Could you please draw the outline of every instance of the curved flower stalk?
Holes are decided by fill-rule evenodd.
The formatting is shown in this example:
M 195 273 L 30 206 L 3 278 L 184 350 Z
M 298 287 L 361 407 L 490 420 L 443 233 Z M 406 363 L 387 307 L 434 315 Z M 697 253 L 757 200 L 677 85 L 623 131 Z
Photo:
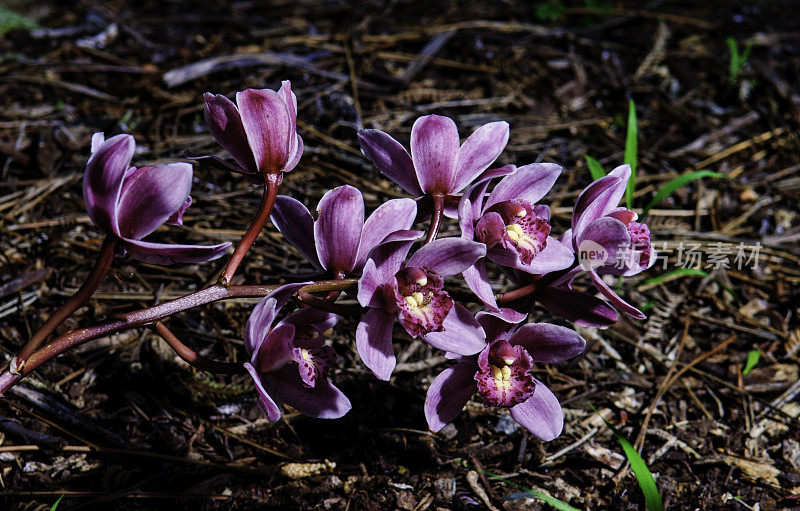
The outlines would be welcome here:
M 129 166 L 136 146 L 131 135 L 121 134 L 105 140 L 102 133 L 95 133 L 92 139 L 92 155 L 87 164 L 83 182 L 83 196 L 89 215 L 95 224 L 120 242 L 122 246 L 133 258 L 149 263 L 164 264 L 205 262 L 221 257 L 232 244 L 228 242 L 210 246 L 164 244 L 140 241 L 164 223 L 182 225 L 182 215 L 191 203 L 190 192 L 193 168 L 187 163 L 171 163 L 139 168 Z
M 425 414 L 430 429 L 436 433 L 455 418 L 474 394 L 479 393 L 485 406 L 495 406 L 509 409 L 512 416 L 519 424 L 544 441 L 550 441 L 560 435 L 563 427 L 563 413 L 557 398 L 547 387 L 530 373 L 533 362 L 548 363 L 561 362 L 579 354 L 585 349 L 585 342 L 581 336 L 568 328 L 545 323 L 531 323 L 520 326 L 511 326 L 490 314 L 478 313 L 478 320 L 486 331 L 488 344 L 479 354 L 461 358 L 455 365 L 445 370 L 435 378 L 428 391 L 425 404 Z
M 619 297 L 602 279 L 600 275 L 606 274 L 628 276 L 637 274 L 653 265 L 657 257 L 650 243 L 650 231 L 646 225 L 638 222 L 636 213 L 618 205 L 624 193 L 631 174 L 630 166 L 626 164 L 616 168 L 606 176 L 595 181 L 582 191 L 575 204 L 572 219 L 572 228 L 565 233 L 565 239 L 570 239 L 583 269 L 587 272 L 596 288 L 616 307 L 626 314 L 642 320 L 646 317 L 643 313 Z
M 511 165 L 490 171 L 464 193 L 459 204 L 459 222 L 463 238 L 483 243 L 487 249 L 486 258 L 499 265 L 526 273 L 539 275 L 561 270 L 571 266 L 575 258 L 571 249 L 550 235 L 550 212 L 548 207 L 536 204 L 552 187 L 563 169 L 554 163 L 536 163 L 517 168 Z M 465 280 L 474 293 L 490 308 L 497 311 L 497 304 L 487 275 L 484 259 L 480 259 L 464 272 Z M 504 175 L 485 200 L 484 196 L 491 180 Z
M 427 241 L 432 241 L 438 229 L 442 214 L 456 218 L 458 198 L 455 194 L 465 188 L 494 162 L 506 146 L 509 136 L 509 124 L 504 121 L 488 123 L 478 128 L 460 146 L 458 131 L 455 122 L 446 116 L 428 115 L 418 118 L 413 124 L 410 143 L 410 153 L 397 141 L 385 132 L 374 129 L 361 130 L 358 135 L 363 153 L 382 173 L 416 198 L 426 196 L 432 199 L 433 220 Z M 431 208 L 430 202 L 426 200 L 425 209 Z
M 322 198 L 317 207 L 318 215 L 316 221 L 302 203 L 288 196 L 278 196 L 271 219 L 286 240 L 303 254 L 316 269 L 336 277 L 360 274 L 370 252 L 392 232 L 411 229 L 417 210 L 416 203 L 411 199 L 393 199 L 379 206 L 365 221 L 363 196 L 359 190 L 347 185 L 331 189 Z
M 288 80 L 282 82 L 281 88 L 277 91 L 266 89 L 247 89 L 236 94 L 236 104 L 223 95 L 204 93 L 205 107 L 204 113 L 206 121 L 213 138 L 230 153 L 242 172 L 249 175 L 282 173 L 291 171 L 298 163 L 303 152 L 303 142 L 296 129 L 297 101 Z
M 436 348 L 460 355 L 469 355 L 479 352 L 485 345 L 483 332 L 473 316 L 465 307 L 455 302 L 443 288 L 444 278 L 460 273 L 485 254 L 485 247 L 479 243 L 458 238 L 443 238 L 424 245 L 403 264 L 412 243 L 422 234 L 418 231 L 399 231 L 386 238 L 367 261 L 359 283 L 358 300 L 362 306 L 369 308 L 356 329 L 356 346 L 363 362 L 378 378 L 388 381 L 396 363 L 392 340 L 393 325 L 398 320 L 412 338 L 420 338 Z
M 345 415 L 351 408 L 350 400 L 327 378 L 328 369 L 337 362 L 337 355 L 331 347 L 324 344 L 323 334 L 338 322 L 337 315 L 306 307 L 294 312 L 272 326 L 280 310 L 297 290 L 308 283 L 283 285 L 265 297 L 254 309 L 246 325 L 245 346 L 251 359 L 243 365 L 252 378 L 257 390 L 259 406 L 271 422 L 277 421 L 282 415 L 279 404 L 286 403 L 305 415 L 317 418 L 334 419 Z

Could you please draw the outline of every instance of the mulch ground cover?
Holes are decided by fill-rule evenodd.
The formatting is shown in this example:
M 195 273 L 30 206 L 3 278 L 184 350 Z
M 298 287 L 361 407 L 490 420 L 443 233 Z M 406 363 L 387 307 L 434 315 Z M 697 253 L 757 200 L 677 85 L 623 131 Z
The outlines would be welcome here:
M 640 448 L 668 509 L 800 509 L 800 376 L 800 248 L 800 139 L 800 6 L 794 2 L 591 1 L 507 2 L 389 0 L 385 1 L 65 2 L 17 0 L 6 5 L 30 21 L 27 27 L 0 11 L 0 121 L 0 337 L 6 362 L 83 281 L 103 239 L 83 208 L 81 181 L 93 132 L 130 133 L 137 138 L 137 163 L 182 159 L 186 150 L 205 155 L 219 150 L 204 127 L 202 93 L 231 94 L 245 88 L 274 88 L 288 78 L 298 98 L 298 129 L 307 145 L 300 165 L 286 176 L 281 190 L 313 208 L 327 189 L 346 183 L 363 190 L 368 210 L 403 193 L 361 156 L 356 130 L 376 127 L 407 143 L 414 119 L 433 112 L 454 118 L 463 136 L 488 121 L 507 120 L 512 137 L 498 164 L 552 161 L 566 169 L 548 197 L 555 233 L 566 230 L 577 193 L 592 180 L 583 157 L 590 154 L 609 170 L 623 162 L 629 99 L 635 101 L 639 131 L 635 207 L 645 207 L 666 182 L 686 172 L 707 169 L 725 176 L 690 182 L 653 208 L 646 218 L 661 257 L 653 269 L 623 281 L 619 293 L 648 312 L 648 320 L 623 319 L 607 330 L 579 329 L 591 348 L 572 363 L 537 366 L 536 375 L 562 400 L 565 430 L 554 442 L 542 443 L 515 424 L 506 411 L 472 402 L 452 424 L 436 435 L 428 431 L 422 411 L 426 388 L 448 361 L 396 330 L 399 368 L 390 382 L 379 382 L 358 362 L 353 335 L 358 317 L 343 318 L 331 336 L 342 363 L 333 378 L 355 405 L 343 419 L 320 422 L 290 411 L 275 425 L 264 420 L 246 376 L 213 376 L 191 369 L 146 328 L 99 339 L 44 365 L 0 402 L 0 508 L 11 510 L 47 510 L 63 494 L 59 509 L 430 509 L 548 509 L 525 489 L 544 492 L 581 509 L 644 509 L 644 497 L 605 418 Z M 90 324 L 202 288 L 215 280 L 225 262 L 163 268 L 119 257 L 96 296 L 59 330 Z M 191 206 L 183 227 L 156 232 L 155 239 L 192 243 L 238 241 L 259 203 L 260 190 L 232 174 L 196 167 Z M 255 300 L 233 300 L 172 317 L 168 326 L 204 355 L 235 362 L 243 360 L 242 330 Z M 311 269 L 269 224 L 245 260 L 236 282 L 270 284 Z M 457 223 L 446 223 L 443 234 L 459 235 Z M 463 283 L 452 294 L 470 299 Z M 539 307 L 533 318 L 552 318 Z

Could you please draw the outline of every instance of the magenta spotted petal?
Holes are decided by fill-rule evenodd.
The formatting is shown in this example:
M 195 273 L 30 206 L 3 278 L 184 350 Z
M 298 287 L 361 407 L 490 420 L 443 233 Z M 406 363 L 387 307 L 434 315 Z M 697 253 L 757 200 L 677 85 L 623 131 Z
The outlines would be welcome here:
M 136 146 L 131 135 L 118 135 L 105 141 L 102 133 L 96 133 L 92 138 L 92 155 L 88 161 L 83 183 L 84 200 L 91 218 L 107 235 L 117 238 L 123 248 L 131 257 L 145 262 L 158 264 L 193 263 L 209 261 L 220 257 L 230 248 L 230 243 L 207 246 L 166 244 L 147 242 L 140 240 L 165 223 L 182 224 L 182 215 L 191 202 L 189 195 L 192 178 L 192 167 L 186 163 L 174 163 L 138 168 L 129 166 Z
M 249 89 L 236 93 L 236 105 L 223 95 L 204 94 L 206 122 L 214 139 L 228 151 L 244 172 L 252 174 L 267 174 L 291 171 L 298 163 L 303 151 L 303 141 L 296 131 L 297 102 L 289 81 L 284 81 L 278 91 L 267 89 Z

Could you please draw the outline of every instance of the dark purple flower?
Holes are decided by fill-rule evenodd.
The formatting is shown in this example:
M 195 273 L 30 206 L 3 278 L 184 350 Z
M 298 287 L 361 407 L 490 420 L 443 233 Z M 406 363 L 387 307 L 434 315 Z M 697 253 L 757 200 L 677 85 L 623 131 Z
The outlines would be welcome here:
M 364 221 L 364 202 L 361 192 L 352 186 L 344 185 L 329 191 L 322 197 L 317 208 L 318 216 L 316 221 L 302 203 L 288 196 L 278 196 L 271 218 L 273 222 L 288 242 L 296 248 L 320 271 L 326 271 L 334 276 L 341 276 L 360 273 L 370 252 L 385 238 L 394 231 L 410 229 L 416 215 L 416 203 L 411 199 L 394 199 L 382 204 Z
M 398 320 L 412 337 L 419 337 L 436 348 L 461 355 L 475 354 L 485 346 L 483 333 L 475 319 L 467 309 L 454 301 L 443 288 L 443 279 L 461 272 L 485 254 L 484 245 L 459 238 L 442 238 L 423 246 L 403 264 L 412 244 L 422 233 L 418 231 L 399 231 L 390 235 L 374 251 L 364 268 L 363 275 L 359 281 L 358 298 L 361 305 L 369 308 L 359 324 L 356 333 L 356 345 L 363 362 L 380 379 L 389 380 L 396 363 L 392 342 L 393 324 Z
M 601 275 L 605 274 L 629 276 L 634 275 L 652 266 L 656 259 L 656 254 L 650 243 L 650 231 L 646 225 L 636 221 L 637 213 L 617 206 L 624 194 L 631 172 L 630 165 L 623 165 L 616 168 L 606 176 L 593 182 L 580 194 L 573 210 L 572 227 L 564 236 L 571 241 L 582 267 L 589 275 L 595 287 L 619 309 L 630 316 L 642 319 L 646 318 L 644 314 L 618 296 L 603 280 Z
M 129 166 L 135 150 L 134 137 L 122 133 L 105 141 L 103 133 L 95 133 L 92 138 L 92 154 L 87 164 L 83 182 L 84 200 L 90 217 L 94 223 L 109 235 L 119 238 L 123 247 L 133 258 L 149 263 L 164 264 L 205 262 L 221 257 L 229 249 L 230 243 L 207 246 L 163 244 L 140 241 L 164 223 L 182 226 L 182 215 L 191 203 L 190 193 L 192 178 L 192 166 L 187 163 L 173 163 L 138 168 Z
M 236 105 L 223 95 L 204 93 L 206 122 L 214 139 L 227 150 L 246 174 L 267 174 L 291 171 L 297 164 L 303 152 L 303 141 L 296 131 L 297 102 L 289 81 L 283 81 L 281 87 L 277 92 L 269 89 L 247 89 L 236 94 Z
M 544 323 L 534 323 L 509 328 L 508 324 L 489 314 L 479 313 L 478 320 L 484 328 L 489 342 L 479 354 L 461 358 L 458 363 L 439 374 L 429 388 L 425 404 L 425 414 L 430 429 L 435 432 L 441 430 L 446 424 L 454 419 L 473 395 L 478 392 L 486 406 L 509 408 L 512 416 L 519 424 L 544 441 L 550 441 L 561 433 L 563 426 L 563 413 L 557 398 L 543 383 L 534 378 L 530 372 L 534 362 L 551 363 L 563 361 L 582 353 L 586 342 L 575 332 L 565 327 Z
M 337 357 L 332 347 L 324 344 L 323 334 L 336 324 L 338 319 L 337 315 L 310 308 L 304 308 L 290 314 L 273 326 L 278 313 L 296 291 L 306 283 L 283 285 L 265 297 L 254 309 L 246 325 L 245 346 L 250 358 L 244 365 L 256 385 L 259 405 L 271 422 L 277 421 L 281 416 L 280 403 L 286 403 L 305 415 L 318 418 L 332 419 L 341 417 L 352 408 L 347 397 L 327 379 L 328 369 L 336 363 Z
M 511 165 L 489 171 L 477 182 L 464 193 L 459 204 L 459 221 L 463 238 L 480 242 L 486 245 L 488 259 L 499 265 L 532 274 L 540 275 L 564 269 L 573 264 L 575 258 L 571 249 L 550 235 L 550 212 L 548 207 L 536 204 L 552 187 L 562 170 L 560 166 L 550 163 L 536 163 L 517 168 Z M 465 279 L 472 290 L 489 308 L 496 309 L 497 305 L 487 275 L 484 260 L 480 259 L 464 272 Z M 484 197 L 491 180 L 505 175 L 485 200 Z
M 412 128 L 410 144 L 411 154 L 396 140 L 384 132 L 373 129 L 361 130 L 358 135 L 363 153 L 382 173 L 413 196 L 451 196 L 466 187 L 494 162 L 506 146 L 509 136 L 509 125 L 504 121 L 488 123 L 478 128 L 460 146 L 458 132 L 455 122 L 446 116 L 428 115 L 417 119 Z

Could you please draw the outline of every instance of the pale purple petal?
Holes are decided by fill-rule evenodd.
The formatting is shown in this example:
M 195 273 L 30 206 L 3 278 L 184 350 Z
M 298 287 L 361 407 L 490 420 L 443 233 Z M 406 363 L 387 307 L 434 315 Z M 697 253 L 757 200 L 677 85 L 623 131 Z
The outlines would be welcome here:
M 328 419 L 335 419 L 344 416 L 352 407 L 350 401 L 339 389 L 326 379 L 319 381 L 314 387 L 309 388 L 304 385 L 297 368 L 289 366 L 282 369 L 273 376 L 269 375 L 264 378 L 265 384 L 279 401 L 291 406 L 304 415 L 315 418 Z
M 414 167 L 411 157 L 402 145 L 389 135 L 379 130 L 368 129 L 359 131 L 358 136 L 362 151 L 367 158 L 386 176 L 406 191 L 416 197 L 423 195 Z
M 227 150 L 238 164 L 245 170 L 256 171 L 257 168 L 253 153 L 248 144 L 248 140 L 239 111 L 234 103 L 223 95 L 214 95 L 206 92 L 203 96 L 205 101 L 205 108 L 204 113 L 207 125 L 212 136 L 221 146 Z
M 452 187 L 452 191 L 456 192 L 467 186 L 495 161 L 507 144 L 509 137 L 509 124 L 504 121 L 485 124 L 472 133 L 459 149 L 455 183 Z
M 274 90 L 264 89 L 247 89 L 236 94 L 236 100 L 249 145 L 252 150 L 255 161 L 259 171 L 268 173 L 280 171 L 285 165 L 289 156 L 289 144 L 290 138 L 295 136 L 295 132 L 291 131 L 291 122 L 288 109 L 282 98 Z
M 304 205 L 292 197 L 278 195 L 270 218 L 272 222 L 288 242 L 298 250 L 317 269 L 323 269 L 318 257 L 314 239 L 314 221 L 312 215 Z
M 571 266 L 576 258 L 570 247 L 548 235 L 545 248 L 534 257 L 530 265 L 526 265 L 520 261 L 514 265 L 508 265 L 518 269 L 533 274 L 544 274 L 565 269 Z
M 431 332 L 422 336 L 423 340 L 434 347 L 441 350 L 462 355 L 472 355 L 481 351 L 486 345 L 485 334 L 482 328 L 475 318 L 465 307 L 458 303 L 455 303 L 445 318 L 442 325 L 444 329 L 438 332 Z
M 506 308 L 502 308 L 496 311 L 481 311 L 476 314 L 476 318 L 486 334 L 486 338 L 489 343 L 495 341 L 500 337 L 507 338 L 507 333 L 511 327 L 523 321 L 528 315 Z
M 104 132 L 97 132 L 92 135 L 90 153 L 92 154 L 96 152 L 101 146 L 105 142 Z
M 151 233 L 163 224 L 185 204 L 191 190 L 192 178 L 192 166 L 187 163 L 170 163 L 141 169 L 132 177 L 125 180 L 118 204 L 118 220 L 119 232 L 122 237 L 133 239 L 139 239 Z
M 423 246 L 412 255 L 406 264 L 407 267 L 413 267 L 426 268 L 445 277 L 454 275 L 462 272 L 474 264 L 477 260 L 486 255 L 486 247 L 483 243 L 479 243 L 458 237 L 437 239 Z
M 370 258 L 374 260 L 379 278 L 382 283 L 387 283 L 392 281 L 396 273 L 400 270 L 413 243 L 425 234 L 421 231 L 409 230 L 407 231 L 396 231 L 385 238 L 383 242 L 373 249 L 369 255 Z
M 571 229 L 575 237 L 579 236 L 585 226 L 604 215 L 599 213 L 604 210 L 611 197 L 615 194 L 613 189 L 620 186 L 620 180 L 618 177 L 606 175 L 588 185 L 579 195 L 574 206 L 571 222 Z M 618 205 L 614 203 L 612 209 Z
M 446 369 L 436 377 L 428 389 L 424 409 L 427 422 L 431 431 L 438 432 L 456 417 L 477 390 L 477 386 L 474 378 L 477 368 L 473 362 L 463 361 L 451 367 Z
M 395 280 L 393 276 L 387 276 L 377 271 L 374 260 L 370 259 L 364 265 L 362 276 L 359 278 L 357 298 L 360 304 L 365 307 L 382 307 L 384 304 L 382 293 L 378 292 L 381 286 Z
M 619 321 L 619 316 L 615 309 L 606 302 L 590 294 L 575 290 L 552 287 L 548 287 L 537 293 L 537 298 L 541 304 L 551 312 L 569 321 L 581 326 L 592 326 L 602 328 L 606 328 Z
M 484 259 L 479 259 L 475 264 L 462 272 L 462 274 L 468 286 L 479 299 L 488 307 L 493 309 L 497 309 L 497 304 L 491 284 L 489 281 Z
M 565 361 L 582 353 L 585 348 L 585 341 L 578 333 L 567 327 L 545 323 L 529 323 L 519 328 L 509 339 L 509 344 L 523 346 L 534 362 L 553 363 Z
M 303 282 L 283 285 L 268 294 L 254 307 L 246 324 L 244 339 L 246 349 L 249 354 L 254 354 L 259 343 L 262 342 L 267 333 L 272 329 L 272 325 L 279 311 L 289 300 L 297 290 L 312 282 Z
M 559 436 L 563 428 L 563 412 L 557 397 L 542 383 L 534 378 L 535 386 L 534 394 L 527 400 L 511 408 L 511 415 L 518 423 L 543 441 L 550 441 Z
M 335 273 L 347 273 L 351 272 L 355 264 L 364 222 L 364 204 L 362 195 L 355 187 L 344 185 L 329 191 L 323 196 L 317 207 L 318 217 L 314 225 L 314 235 L 317 253 L 320 262 L 324 268 Z
M 262 341 L 256 343 L 255 348 L 251 357 L 251 361 L 259 371 L 263 373 L 276 371 L 292 361 L 292 354 L 293 342 L 296 330 L 294 324 L 281 323 L 271 331 L 264 331 L 260 333 L 263 337 Z
M 470 240 L 474 240 L 474 224 L 477 217 L 474 215 L 472 202 L 470 201 L 467 192 L 462 197 L 459 203 L 458 214 L 458 219 L 463 238 Z
M 96 225 L 108 233 L 118 234 L 117 205 L 124 177 L 128 169 L 135 150 L 134 137 L 121 133 L 105 141 L 94 151 L 87 163 L 83 181 L 83 192 L 84 200 L 89 216 Z
M 416 202 L 412 199 L 405 198 L 390 200 L 378 207 L 365 221 L 361 235 L 361 239 L 355 264 L 355 268 L 359 268 L 364 265 L 370 252 L 391 233 L 400 230 L 409 230 L 413 224 L 417 211 Z
M 295 168 L 299 162 L 301 158 L 304 151 L 304 144 L 301 136 L 298 134 L 294 137 L 295 141 L 292 146 L 292 151 L 290 151 L 286 164 L 284 166 L 281 170 L 284 172 L 288 172 Z
M 495 186 L 488 199 L 485 208 L 489 209 L 492 205 L 511 200 L 521 199 L 533 205 L 549 192 L 562 171 L 562 167 L 553 163 L 535 163 L 517 168 L 516 172 L 504 178 Z
M 624 313 L 636 319 L 646 319 L 646 315 L 636 308 L 629 304 L 615 293 L 594 270 L 586 273 L 588 273 L 595 286 L 615 307 Z
M 392 332 L 395 321 L 395 316 L 381 309 L 370 308 L 363 317 L 356 330 L 356 347 L 362 361 L 378 378 L 385 381 L 389 380 L 396 364 L 396 359 L 392 343 Z
M 412 127 L 411 140 L 411 153 L 412 159 L 422 191 L 430 195 L 451 193 L 459 190 L 454 189 L 459 148 L 459 140 L 457 128 L 453 120 L 447 117 L 436 115 L 429 115 L 418 118 Z
M 187 196 L 186 200 L 180 208 L 167 219 L 166 224 L 179 226 L 183 225 L 183 216 L 188 208 L 192 204 L 192 200 L 191 196 Z
M 291 89 L 291 84 L 289 80 L 283 80 L 280 88 L 277 92 L 279 97 L 281 97 L 285 105 L 286 105 L 289 116 L 291 132 L 296 132 L 297 102 L 296 96 Z M 290 137 L 289 142 L 289 149 L 290 153 L 294 152 L 297 147 L 297 137 Z
M 584 269 L 613 270 L 618 264 L 618 262 L 623 261 L 629 251 L 631 239 L 627 227 L 620 221 L 610 217 L 602 217 L 587 225 L 577 240 L 578 258 L 581 265 Z
M 270 422 L 274 422 L 280 419 L 282 415 L 280 408 L 278 406 L 270 396 L 263 385 L 260 377 L 256 370 L 251 364 L 246 362 L 244 366 L 249 373 L 256 387 L 258 395 L 257 401 L 261 409 L 267 416 Z
M 193 245 L 165 244 L 148 242 L 123 238 L 123 246 L 133 258 L 147 263 L 167 265 L 181 263 L 199 263 L 213 260 L 223 256 L 232 243 L 228 242 L 209 246 Z

